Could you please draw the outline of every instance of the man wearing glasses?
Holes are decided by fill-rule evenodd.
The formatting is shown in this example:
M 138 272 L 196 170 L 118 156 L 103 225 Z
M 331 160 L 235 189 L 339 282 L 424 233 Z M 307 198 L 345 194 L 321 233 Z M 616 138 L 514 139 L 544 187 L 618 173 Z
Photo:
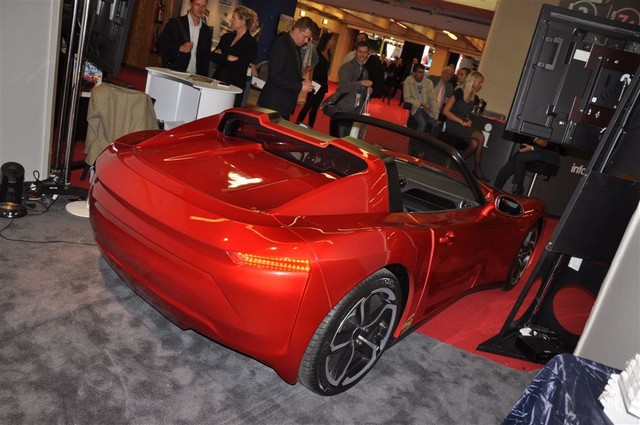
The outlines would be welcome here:
M 303 79 L 303 66 L 300 48 L 308 43 L 318 30 L 318 26 L 308 17 L 303 17 L 296 21 L 291 31 L 282 35 L 273 41 L 269 49 L 268 60 L 268 77 L 257 101 L 258 106 L 277 111 L 283 118 L 288 120 L 295 108 L 300 91 L 308 93 L 314 90 L 311 80 Z

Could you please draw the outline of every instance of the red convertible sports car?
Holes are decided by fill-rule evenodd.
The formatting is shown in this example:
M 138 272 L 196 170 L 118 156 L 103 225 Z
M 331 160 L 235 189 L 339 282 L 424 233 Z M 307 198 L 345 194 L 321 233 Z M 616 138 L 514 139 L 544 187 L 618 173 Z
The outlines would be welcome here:
M 356 137 L 336 138 L 286 122 L 270 111 L 255 109 L 233 109 L 166 131 L 147 131 L 130 134 L 114 142 L 97 160 L 96 177 L 90 191 L 90 218 L 95 238 L 106 260 L 133 289 L 182 329 L 192 329 L 270 366 L 289 384 L 298 381 L 319 395 L 337 394 L 355 385 L 373 366 L 388 347 L 463 294 L 491 285 L 514 286 L 527 266 L 541 230 L 544 207 L 542 201 L 508 195 L 476 181 L 457 152 L 448 145 L 404 127 L 366 116 L 335 114 L 333 123 L 347 123 Z M 408 145 L 419 146 L 421 159 L 407 154 Z

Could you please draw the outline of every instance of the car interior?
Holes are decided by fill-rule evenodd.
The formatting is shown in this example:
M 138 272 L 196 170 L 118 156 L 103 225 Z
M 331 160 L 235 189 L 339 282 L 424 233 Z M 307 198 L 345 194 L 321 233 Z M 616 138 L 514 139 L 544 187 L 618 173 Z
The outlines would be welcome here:
M 417 140 L 392 128 L 380 127 L 369 121 L 366 126 L 362 126 L 357 138 L 349 138 L 349 140 L 375 151 L 376 155 L 382 156 L 385 162 L 390 182 L 396 182 L 390 185 L 390 212 L 404 211 L 410 213 L 439 211 L 481 206 L 481 201 L 462 169 L 463 165 L 452 156 L 454 151 L 440 149 L 437 145 L 432 146 L 426 141 Z M 219 127 L 227 137 L 235 137 L 260 143 L 264 150 L 319 173 L 328 173 L 341 177 L 360 172 L 366 168 L 366 163 L 357 157 L 331 144 L 325 147 L 316 146 L 266 127 L 252 117 L 230 114 L 224 118 Z M 410 140 L 424 144 L 427 152 L 421 161 L 410 160 L 403 155 L 408 154 L 408 144 Z M 394 156 L 394 152 L 404 154 L 400 156 Z

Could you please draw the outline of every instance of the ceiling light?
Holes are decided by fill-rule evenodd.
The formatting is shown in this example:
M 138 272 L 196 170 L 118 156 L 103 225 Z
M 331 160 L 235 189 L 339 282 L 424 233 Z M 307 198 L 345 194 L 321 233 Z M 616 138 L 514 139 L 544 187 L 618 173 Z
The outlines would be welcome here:
M 305 17 L 306 15 L 306 11 L 302 10 L 299 12 L 299 14 L 301 17 Z
M 322 22 L 323 25 L 327 25 L 329 22 L 330 21 L 326 18 L 325 17 L 322 21 Z
M 457 35 L 447 30 L 443 30 L 443 34 L 444 33 L 451 38 L 451 39 L 456 40 L 458 39 Z
M 407 28 L 407 26 L 403 24 L 398 21 L 397 21 L 392 18 L 389 18 L 390 22 L 396 23 L 396 24 L 405 29 Z

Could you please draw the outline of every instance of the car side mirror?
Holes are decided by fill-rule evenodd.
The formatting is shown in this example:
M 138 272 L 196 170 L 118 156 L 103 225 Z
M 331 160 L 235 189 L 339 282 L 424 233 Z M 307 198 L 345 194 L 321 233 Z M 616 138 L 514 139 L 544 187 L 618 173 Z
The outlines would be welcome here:
M 516 199 L 510 196 L 506 195 L 498 195 L 495 201 L 495 208 L 500 212 L 507 215 L 512 216 L 521 216 L 524 211 L 522 204 Z

